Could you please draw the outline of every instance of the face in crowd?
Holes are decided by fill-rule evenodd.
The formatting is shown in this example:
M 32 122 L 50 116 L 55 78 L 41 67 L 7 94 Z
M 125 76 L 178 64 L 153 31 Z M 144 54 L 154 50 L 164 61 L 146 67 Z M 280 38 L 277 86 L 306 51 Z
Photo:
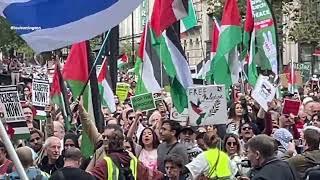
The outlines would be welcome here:
M 241 133 L 240 133 L 243 138 L 247 140 L 253 137 L 254 135 L 252 127 L 248 124 L 244 124 L 241 128 Z
M 240 149 L 240 146 L 239 141 L 237 137 L 233 135 L 228 135 L 230 136 L 226 136 L 225 143 L 225 149 L 229 156 L 232 156 L 238 153 L 239 153 Z
M 33 113 L 30 107 L 26 107 L 24 108 L 23 109 L 24 115 L 27 125 L 30 131 L 31 130 L 33 129 L 33 120 L 34 116 L 33 118 Z
M 175 133 L 175 130 L 172 130 L 170 124 L 168 123 L 163 123 L 163 124 L 160 130 L 160 137 L 162 141 L 167 142 L 171 140 L 175 135 L 176 131 Z
M 30 138 L 29 141 L 30 146 L 35 152 L 39 152 L 42 148 L 43 144 L 43 139 L 40 135 L 39 133 L 35 132 L 33 133 L 32 133 Z
M 187 129 L 183 130 L 180 134 L 180 139 L 182 143 L 193 144 L 195 140 L 195 134 L 193 130 L 189 129 Z
M 60 155 L 61 150 L 61 146 L 60 139 L 55 137 L 51 137 L 47 139 L 48 143 L 48 144 L 46 148 L 47 155 L 49 159 L 49 160 L 53 160 L 54 161 L 58 159 L 61 154 Z
M 172 162 L 173 161 L 169 161 L 165 163 L 165 169 L 167 177 L 171 179 L 176 179 L 180 176 L 181 170 L 176 163 Z

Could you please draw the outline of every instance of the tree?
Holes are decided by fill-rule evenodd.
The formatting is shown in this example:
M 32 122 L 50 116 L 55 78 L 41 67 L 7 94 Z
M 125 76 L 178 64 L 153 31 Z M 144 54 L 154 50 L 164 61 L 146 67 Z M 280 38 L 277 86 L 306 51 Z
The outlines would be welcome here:
M 5 54 L 7 53 L 10 48 L 14 48 L 17 52 L 24 53 L 28 56 L 32 56 L 34 53 L 32 50 L 20 36 L 16 34 L 16 32 L 10 28 L 10 24 L 1 16 L 0 17 L 0 51 L 1 51 Z
M 297 1 L 287 3 L 286 6 L 285 13 L 289 18 L 289 22 L 291 23 L 287 25 L 288 31 L 288 38 L 293 41 L 302 43 L 306 43 L 313 44 L 318 43 L 320 46 L 320 0 L 295 0 Z

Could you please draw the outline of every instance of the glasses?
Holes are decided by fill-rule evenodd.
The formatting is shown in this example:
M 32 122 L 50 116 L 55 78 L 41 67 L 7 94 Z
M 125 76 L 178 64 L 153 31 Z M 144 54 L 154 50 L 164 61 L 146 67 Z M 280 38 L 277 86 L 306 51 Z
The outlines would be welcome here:
M 250 127 L 243 127 L 242 130 L 252 130 L 252 128 Z
M 227 145 L 230 146 L 237 146 L 237 143 L 235 142 L 227 142 Z
M 129 120 L 131 120 L 135 119 L 135 117 L 128 117 Z

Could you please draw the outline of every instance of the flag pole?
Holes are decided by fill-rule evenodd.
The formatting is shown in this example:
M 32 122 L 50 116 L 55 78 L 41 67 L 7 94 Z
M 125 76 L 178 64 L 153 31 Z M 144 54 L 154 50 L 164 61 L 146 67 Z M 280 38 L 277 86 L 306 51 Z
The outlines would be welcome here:
M 294 93 L 294 85 L 293 87 L 294 83 L 294 76 L 295 78 L 294 71 L 293 58 L 291 58 L 291 93 Z
M 84 86 L 80 92 L 79 96 L 78 96 L 77 100 L 80 101 L 80 98 L 83 94 L 87 86 L 90 79 L 90 75 L 92 74 L 94 69 L 95 69 L 94 67 L 96 66 L 98 59 L 100 59 L 102 55 L 102 53 L 108 39 L 110 33 L 110 29 L 107 33 L 107 34 L 100 49 L 96 58 L 89 72 L 87 81 L 86 82 Z
M 7 133 L 6 134 L 6 130 L 3 124 L 4 113 L 2 111 L 0 114 L 0 137 L 2 140 L 9 155 L 12 160 L 13 161 L 20 178 L 20 179 L 24 180 L 28 180 L 28 178 L 24 169 L 19 159 Z

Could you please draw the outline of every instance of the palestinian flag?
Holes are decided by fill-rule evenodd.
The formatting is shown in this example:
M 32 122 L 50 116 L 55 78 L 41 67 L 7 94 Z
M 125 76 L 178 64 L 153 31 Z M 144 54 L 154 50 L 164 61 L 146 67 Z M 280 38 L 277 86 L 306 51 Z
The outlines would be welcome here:
M 197 25 L 197 18 L 194 5 L 192 1 L 193 0 L 189 0 L 188 5 L 188 16 L 184 18 L 180 21 L 180 32 L 183 33 L 191 29 Z
M 221 30 L 220 25 L 216 18 L 214 16 L 213 20 L 214 19 L 212 26 L 213 27 L 212 34 L 211 49 L 210 56 L 210 60 L 205 63 L 202 74 L 202 79 L 208 79 L 207 76 L 208 73 L 210 69 L 210 66 L 216 54 L 218 44 L 220 33 Z M 211 78 L 212 83 L 213 85 L 213 81 Z
M 241 27 L 241 20 L 239 10 L 237 4 L 237 0 L 227 0 L 224 7 L 223 15 L 221 25 L 221 30 L 216 54 L 214 59 L 211 64 L 210 69 L 207 80 L 212 83 L 213 77 L 216 84 L 224 84 L 227 92 L 233 83 L 237 82 L 239 78 L 239 73 L 241 69 L 240 62 L 238 59 L 237 45 L 241 43 L 242 40 L 241 35 L 242 34 Z
M 71 49 L 64 66 L 63 72 L 63 76 L 64 80 L 66 80 L 69 85 L 74 99 L 78 98 L 85 84 L 89 77 L 88 62 L 88 51 L 86 42 L 82 42 L 72 45 Z M 91 156 L 94 152 L 94 146 L 88 137 L 87 132 L 83 132 L 82 135 L 81 151 L 83 155 L 87 158 Z M 84 107 L 87 111 L 91 117 L 94 117 L 93 113 L 91 89 L 89 82 L 83 94 L 83 99 Z
M 187 60 L 182 47 L 179 39 L 177 35 L 174 31 L 172 27 L 161 34 L 163 35 L 159 37 L 153 36 L 153 44 L 154 48 L 156 48 L 160 58 L 163 63 L 166 72 L 170 80 L 172 103 L 179 113 L 183 112 L 184 108 L 187 108 L 188 100 L 186 92 L 188 87 L 192 86 L 193 82 L 192 81 L 191 73 L 188 65 Z
M 58 105 L 61 110 L 63 116 L 65 120 L 65 127 L 67 131 L 69 131 L 71 127 L 70 123 L 71 121 L 71 112 L 69 104 L 67 98 L 66 88 L 64 83 L 60 69 L 60 67 L 57 63 L 55 69 L 54 73 L 53 80 L 51 87 L 50 94 L 51 100 L 54 104 Z
M 117 66 L 118 68 L 122 68 L 125 64 L 127 64 L 129 60 L 128 56 L 124 53 L 120 55 L 117 61 Z
M 107 58 L 105 58 L 102 64 L 102 66 L 99 73 L 98 74 L 98 82 L 99 90 L 102 102 L 101 100 L 102 107 L 103 106 L 104 106 L 108 107 L 109 111 L 113 113 L 114 112 L 116 111 L 116 107 L 114 97 L 113 91 L 111 89 L 106 79 L 106 77 L 108 69 L 107 62 Z
M 247 0 L 247 5 L 246 18 L 244 28 L 243 43 L 245 58 L 247 61 L 247 74 L 249 84 L 253 86 L 254 87 L 258 78 L 258 76 L 257 67 L 255 62 L 256 50 L 256 31 L 254 28 L 254 20 L 252 12 L 251 0 Z
M 156 53 L 151 45 L 151 34 L 150 29 L 148 24 L 146 24 L 145 29 L 142 35 L 139 48 L 135 71 L 138 76 L 138 78 L 136 90 L 136 94 L 148 93 L 149 92 L 156 93 L 161 91 L 160 85 L 159 84 L 154 74 L 155 70 L 156 72 L 153 61 L 157 61 L 160 62 L 160 60 L 158 56 L 153 56 L 152 54 L 156 55 Z
M 162 32 L 174 23 L 178 21 L 187 16 L 188 16 L 188 1 L 190 0 L 155 0 L 151 19 L 151 26 L 153 30 L 157 36 L 160 36 Z

